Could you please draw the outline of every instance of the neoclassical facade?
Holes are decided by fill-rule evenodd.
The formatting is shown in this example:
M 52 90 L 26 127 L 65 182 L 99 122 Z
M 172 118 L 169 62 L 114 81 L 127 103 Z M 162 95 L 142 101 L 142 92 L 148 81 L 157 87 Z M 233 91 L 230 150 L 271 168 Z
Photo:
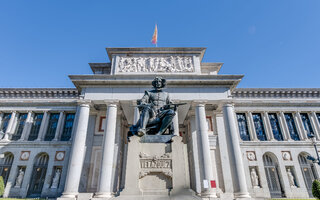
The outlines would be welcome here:
M 98 200 L 111 199 L 235 199 L 303 198 L 312 197 L 311 186 L 313 180 L 319 177 L 319 165 L 310 161 L 307 156 L 317 157 L 314 146 L 320 139 L 320 89 L 308 89 L 236 88 L 244 75 L 225 75 L 218 73 L 223 63 L 202 63 L 205 48 L 107 48 L 110 63 L 89 63 L 94 74 L 69 76 L 75 87 L 70 89 L 50 88 L 0 88 L 0 174 L 5 180 L 5 197 L 40 197 L 57 198 L 61 200 L 90 199 Z M 149 143 L 137 136 L 128 137 L 129 127 L 140 119 L 137 102 L 151 86 L 151 82 L 157 75 L 166 79 L 168 85 L 165 89 L 174 103 L 187 103 L 178 107 L 173 122 L 174 134 L 170 142 L 163 143 Z

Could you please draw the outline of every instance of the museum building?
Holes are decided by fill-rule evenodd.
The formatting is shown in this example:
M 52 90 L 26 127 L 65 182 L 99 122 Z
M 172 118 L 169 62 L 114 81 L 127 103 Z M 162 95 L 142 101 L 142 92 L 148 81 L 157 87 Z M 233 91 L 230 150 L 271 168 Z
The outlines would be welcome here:
M 224 63 L 202 63 L 205 48 L 106 48 L 110 63 L 89 63 L 93 73 L 89 75 L 69 75 L 76 88 L 0 88 L 0 175 L 4 178 L 5 188 L 4 197 L 31 197 L 56 198 L 63 200 L 145 199 L 227 199 L 312 198 L 311 186 L 313 180 L 319 177 L 320 168 L 318 164 L 309 160 L 308 156 L 317 157 L 314 147 L 320 139 L 320 89 L 310 88 L 236 88 L 244 75 L 223 75 L 218 72 Z M 162 90 L 169 94 L 171 102 L 179 104 L 172 120 L 172 131 L 168 130 L 155 141 L 146 139 L 151 135 L 128 135 L 130 128 L 141 121 L 142 112 L 139 108 L 139 100 L 153 88 L 151 84 L 155 77 L 162 77 L 167 86 Z

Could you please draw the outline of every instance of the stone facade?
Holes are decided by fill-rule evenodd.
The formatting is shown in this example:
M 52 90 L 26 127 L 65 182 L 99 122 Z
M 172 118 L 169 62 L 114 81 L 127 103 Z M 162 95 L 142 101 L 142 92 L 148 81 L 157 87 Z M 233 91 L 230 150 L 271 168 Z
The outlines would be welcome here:
M 320 141 L 320 89 L 308 89 L 236 88 L 244 75 L 222 75 L 218 73 L 223 63 L 201 63 L 206 48 L 107 48 L 110 63 L 90 63 L 93 75 L 69 75 L 76 88 L 65 89 L 29 88 L 0 89 L 0 172 L 6 184 L 4 197 L 50 197 L 62 200 L 81 199 L 172 199 L 265 199 L 273 197 L 282 198 L 312 198 L 310 187 L 312 180 L 319 177 L 320 167 L 307 159 L 308 155 L 317 157 L 312 143 Z M 139 114 L 136 107 L 136 100 L 141 98 L 145 90 L 151 89 L 151 82 L 155 76 L 161 76 L 167 80 L 167 91 L 174 103 L 187 103 L 179 107 L 174 118 L 175 133 L 171 143 L 143 143 L 138 136 L 127 137 L 129 126 L 137 122 Z M 315 141 L 311 140 L 310 135 L 314 135 Z

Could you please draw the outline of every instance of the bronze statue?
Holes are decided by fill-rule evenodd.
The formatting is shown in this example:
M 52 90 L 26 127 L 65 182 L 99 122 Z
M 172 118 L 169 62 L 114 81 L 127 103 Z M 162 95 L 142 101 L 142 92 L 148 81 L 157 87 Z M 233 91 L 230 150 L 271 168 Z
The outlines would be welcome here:
M 146 91 L 142 99 L 136 101 L 139 109 L 140 115 L 138 122 L 134 125 L 130 127 L 129 136 L 134 135 L 142 136 L 146 134 L 149 135 L 160 135 L 165 134 L 167 129 L 169 129 L 169 134 L 173 134 L 174 130 L 172 120 L 175 115 L 175 112 L 178 106 L 184 104 L 173 104 L 170 100 L 168 93 L 161 90 L 166 86 L 166 80 L 160 77 L 156 77 L 152 82 L 154 89 L 150 91 Z

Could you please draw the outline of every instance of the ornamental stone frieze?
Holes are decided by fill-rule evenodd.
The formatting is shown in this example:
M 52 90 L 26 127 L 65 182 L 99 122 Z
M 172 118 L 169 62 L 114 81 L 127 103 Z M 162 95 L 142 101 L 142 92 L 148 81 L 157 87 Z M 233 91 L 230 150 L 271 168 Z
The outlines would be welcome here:
M 143 72 L 141 73 L 150 72 L 170 72 L 174 73 L 178 72 L 186 72 L 184 73 L 194 72 L 195 70 L 192 56 L 157 56 L 143 57 L 139 56 L 141 57 L 119 57 L 118 67 L 117 68 L 118 72 L 122 73 L 135 72 Z

